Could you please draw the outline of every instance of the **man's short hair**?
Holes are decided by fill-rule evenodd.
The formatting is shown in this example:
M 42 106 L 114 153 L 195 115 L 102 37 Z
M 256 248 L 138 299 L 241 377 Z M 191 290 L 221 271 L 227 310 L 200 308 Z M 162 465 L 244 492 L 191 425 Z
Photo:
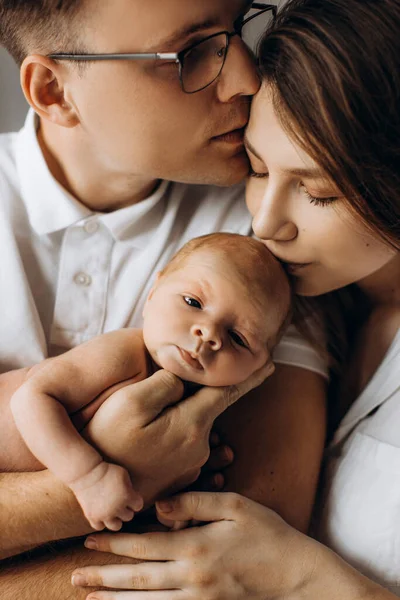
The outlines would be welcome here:
M 5 47 L 19 65 L 32 51 L 46 54 L 50 52 L 73 52 L 77 50 L 84 0 L 0 0 L 0 45 Z M 80 45 L 79 50 L 83 51 Z M 79 13 L 79 23 L 77 18 Z

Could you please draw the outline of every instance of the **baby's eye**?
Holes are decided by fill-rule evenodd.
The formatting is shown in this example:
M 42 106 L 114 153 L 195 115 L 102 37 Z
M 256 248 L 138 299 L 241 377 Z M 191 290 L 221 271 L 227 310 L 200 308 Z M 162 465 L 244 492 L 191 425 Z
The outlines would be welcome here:
M 247 344 L 246 343 L 239 334 L 232 330 L 231 330 L 228 332 L 230 337 L 233 341 L 236 344 L 244 348 L 248 348 Z
M 202 308 L 201 303 L 197 300 L 193 298 L 188 296 L 184 296 L 184 300 L 186 304 L 197 309 L 201 309 Z

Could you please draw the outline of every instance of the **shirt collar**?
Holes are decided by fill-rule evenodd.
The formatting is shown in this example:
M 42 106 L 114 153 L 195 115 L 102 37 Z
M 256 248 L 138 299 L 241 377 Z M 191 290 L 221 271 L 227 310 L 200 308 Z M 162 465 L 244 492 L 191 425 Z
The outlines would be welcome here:
M 115 239 L 122 240 L 128 235 L 135 238 L 135 246 L 140 248 L 145 246 L 148 240 L 150 229 L 154 229 L 154 208 L 165 195 L 169 185 L 169 181 L 161 181 L 154 192 L 146 199 L 134 205 L 107 213 L 95 213 L 76 199 L 58 183 L 51 173 L 45 160 L 37 138 L 39 120 L 32 108 L 28 113 L 24 126 L 19 133 L 17 138 L 16 159 L 22 197 L 26 207 L 31 225 L 38 235 L 48 234 L 61 230 L 97 214 L 104 225 L 108 228 Z
M 93 214 L 90 210 L 68 193 L 56 180 L 51 173 L 43 156 L 37 137 L 37 132 L 39 121 L 34 111 L 29 110 L 24 126 L 17 136 L 16 159 L 21 190 L 21 194 L 24 201 L 32 228 L 40 235 L 48 234 L 66 228 L 72 224 Z

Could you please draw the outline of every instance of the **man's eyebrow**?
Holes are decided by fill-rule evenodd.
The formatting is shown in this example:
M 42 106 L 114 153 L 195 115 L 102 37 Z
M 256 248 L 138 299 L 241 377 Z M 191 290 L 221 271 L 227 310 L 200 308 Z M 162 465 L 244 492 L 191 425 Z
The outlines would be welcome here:
M 312 168 L 290 168 L 284 171 L 289 173 L 300 177 L 321 178 L 326 179 L 326 176 L 322 170 L 318 167 Z M 244 137 L 244 142 L 245 148 L 251 152 L 257 159 L 263 162 L 263 160 L 253 146 L 249 140 L 246 133 Z
M 216 26 L 218 22 L 216 18 L 212 19 L 210 18 L 203 21 L 196 23 L 191 23 L 190 25 L 182 27 L 181 29 L 177 31 L 170 37 L 164 40 L 157 43 L 157 46 L 163 50 L 163 51 L 176 49 L 176 46 L 183 43 L 186 40 L 192 35 L 199 32 L 212 27 Z

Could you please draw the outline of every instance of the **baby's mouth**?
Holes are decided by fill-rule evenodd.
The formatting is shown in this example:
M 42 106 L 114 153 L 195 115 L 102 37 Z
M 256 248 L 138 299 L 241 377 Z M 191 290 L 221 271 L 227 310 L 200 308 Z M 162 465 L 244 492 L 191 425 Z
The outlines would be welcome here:
M 197 357 L 197 356 L 177 346 L 179 353 L 184 361 L 190 366 L 196 370 L 204 370 L 203 366 Z

